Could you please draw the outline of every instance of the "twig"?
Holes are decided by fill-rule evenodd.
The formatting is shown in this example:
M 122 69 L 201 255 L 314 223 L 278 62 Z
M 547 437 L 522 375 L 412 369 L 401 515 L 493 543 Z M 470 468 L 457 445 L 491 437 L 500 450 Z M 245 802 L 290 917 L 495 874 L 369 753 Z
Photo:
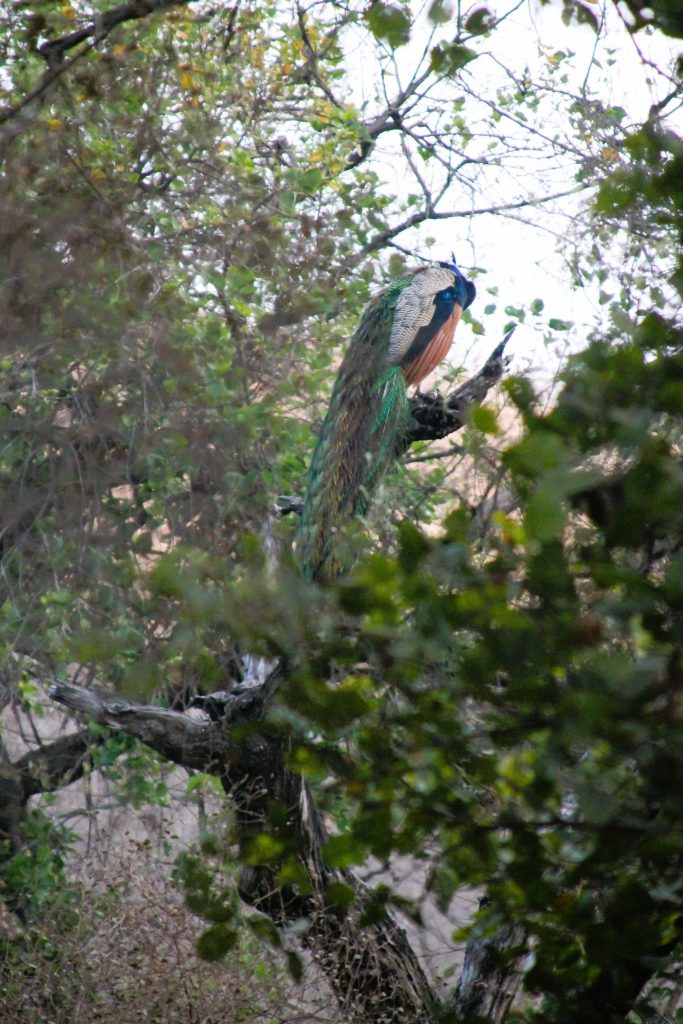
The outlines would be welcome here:
M 462 445 L 454 444 L 445 450 L 434 452 L 419 456 L 415 456 L 404 460 L 404 464 L 408 464 L 421 463 L 440 459 L 444 459 L 456 455 L 462 455 L 467 451 Z
M 446 211 L 438 211 L 429 207 L 410 216 L 400 223 L 377 234 L 364 246 L 362 253 L 367 254 L 382 248 L 397 235 L 425 221 L 431 220 L 465 218 L 487 214 L 498 214 L 508 211 L 530 206 L 536 206 L 583 191 L 589 186 L 579 185 L 550 195 L 530 198 L 513 202 L 478 208 Z
M 366 160 L 380 135 L 386 132 L 401 129 L 400 116 L 401 109 L 407 101 L 433 73 L 430 66 L 425 72 L 415 79 L 403 90 L 396 97 L 383 111 L 370 121 L 363 124 L 364 135 L 356 152 L 351 155 L 346 162 L 344 170 L 351 170 Z

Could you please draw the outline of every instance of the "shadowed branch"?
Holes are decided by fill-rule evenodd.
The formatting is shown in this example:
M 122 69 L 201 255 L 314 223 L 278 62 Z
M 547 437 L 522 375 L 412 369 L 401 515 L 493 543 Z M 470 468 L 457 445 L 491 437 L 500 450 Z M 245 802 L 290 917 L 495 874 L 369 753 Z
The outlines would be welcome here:
M 271 826 L 270 816 L 274 805 L 284 809 L 288 846 L 295 851 L 309 881 L 305 886 L 282 885 L 278 880 L 278 863 L 252 863 L 244 869 L 239 884 L 240 895 L 246 902 L 268 916 L 278 926 L 306 923 L 300 939 L 329 981 L 349 1024 L 428 1024 L 432 1017 L 433 997 L 427 979 L 402 929 L 388 912 L 382 912 L 370 928 L 362 924 L 363 915 L 373 903 L 373 893 L 351 873 L 330 868 L 324 861 L 323 850 L 327 834 L 305 778 L 286 767 L 281 736 L 259 735 L 253 728 L 234 740 L 228 736 L 226 721 L 200 721 L 187 714 L 139 704 L 71 684 L 55 683 L 50 692 L 53 699 L 72 710 L 135 737 L 176 763 L 216 775 L 233 804 L 240 846 Z M 235 702 L 225 704 L 232 722 L 255 712 L 248 692 L 236 695 Z M 346 910 L 329 900 L 328 891 L 331 884 L 350 886 L 356 899 Z M 272 693 L 274 672 L 260 689 Z
M 404 439 L 404 450 L 416 441 L 441 439 L 458 430 L 465 424 L 467 411 L 474 405 L 482 402 L 488 392 L 501 378 L 511 359 L 505 353 L 505 348 L 513 333 L 513 327 L 493 351 L 480 371 L 457 388 L 446 398 L 436 395 L 418 393 L 410 401 L 411 422 Z
M 225 728 L 219 723 L 196 719 L 182 713 L 163 708 L 141 705 L 116 696 L 108 696 L 95 690 L 63 682 L 57 682 L 50 687 L 49 693 L 53 700 L 99 724 L 120 730 L 136 738 L 175 763 L 201 771 L 209 772 L 229 756 L 230 746 Z

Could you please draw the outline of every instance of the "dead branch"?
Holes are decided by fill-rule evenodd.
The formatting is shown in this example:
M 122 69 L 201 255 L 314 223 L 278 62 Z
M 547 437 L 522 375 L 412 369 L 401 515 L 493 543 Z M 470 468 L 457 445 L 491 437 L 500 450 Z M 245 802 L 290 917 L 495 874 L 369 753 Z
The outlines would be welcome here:
M 295 850 L 310 883 L 299 888 L 278 884 L 279 864 L 254 864 L 245 869 L 239 883 L 240 896 L 279 926 L 307 922 L 301 940 L 327 977 L 349 1024 L 429 1024 L 434 1001 L 429 984 L 405 935 L 390 914 L 384 912 L 370 928 L 361 924 L 362 915 L 372 902 L 372 893 L 351 873 L 332 869 L 324 861 L 324 844 L 328 837 L 304 777 L 287 769 L 281 736 L 260 735 L 253 726 L 232 739 L 225 719 L 216 722 L 200 721 L 181 713 L 138 704 L 71 684 L 57 683 L 51 689 L 52 699 L 78 713 L 132 735 L 176 763 L 217 775 L 235 808 L 239 844 L 244 847 L 253 835 L 276 827 L 290 849 Z M 235 696 L 235 703 L 226 702 L 230 724 L 252 717 L 256 706 L 249 691 Z M 327 897 L 332 882 L 351 887 L 356 899 L 350 908 L 343 909 Z M 281 824 L 272 825 L 272 806 L 282 808 Z M 260 688 L 273 691 L 271 678 Z
M 12 768 L 21 785 L 22 799 L 24 803 L 32 796 L 42 793 L 52 792 L 80 778 L 85 770 L 92 762 L 91 756 L 93 748 L 101 744 L 102 739 L 86 728 L 60 738 L 28 752 L 13 763 Z
M 472 406 L 483 401 L 489 391 L 501 378 L 509 363 L 509 358 L 505 354 L 505 348 L 513 333 L 514 327 L 493 351 L 480 371 L 457 388 L 446 398 L 436 395 L 417 393 L 410 401 L 411 423 L 404 439 L 404 450 L 416 441 L 440 439 L 462 428 L 466 421 L 466 414 Z
M 177 711 L 137 704 L 119 697 L 105 695 L 95 690 L 64 682 L 56 682 L 48 690 L 52 699 L 89 720 L 124 732 L 134 737 L 175 763 L 204 772 L 211 772 L 228 760 L 230 755 L 230 746 L 226 730 L 218 723 L 195 719 Z

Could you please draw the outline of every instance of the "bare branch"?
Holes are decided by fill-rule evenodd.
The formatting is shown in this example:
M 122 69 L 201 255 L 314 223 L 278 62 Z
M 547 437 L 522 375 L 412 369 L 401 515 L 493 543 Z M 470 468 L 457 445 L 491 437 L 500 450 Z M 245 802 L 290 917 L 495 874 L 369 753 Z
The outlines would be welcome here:
M 319 68 L 318 54 L 312 43 L 306 26 L 305 13 L 300 6 L 297 6 L 297 18 L 306 57 L 304 65 L 296 70 L 296 77 L 303 82 L 308 78 L 312 78 L 331 103 L 339 109 L 343 109 L 343 104 L 339 101 L 321 75 Z
M 100 744 L 102 739 L 86 728 L 59 738 L 26 753 L 11 766 L 21 782 L 24 800 L 39 793 L 52 792 L 80 778 L 84 770 L 91 762 L 91 749 Z
M 404 439 L 405 449 L 415 441 L 440 439 L 460 429 L 464 424 L 467 411 L 474 405 L 482 401 L 488 392 L 501 378 L 509 362 L 509 358 L 505 356 L 505 348 L 514 331 L 514 327 L 493 351 L 480 371 L 461 385 L 445 399 L 438 395 L 427 395 L 418 393 L 411 401 L 411 413 L 412 421 Z
M 433 73 L 430 66 L 422 74 L 416 78 L 404 89 L 399 93 L 388 107 L 370 121 L 364 123 L 364 136 L 359 145 L 357 151 L 350 156 L 345 165 L 344 170 L 351 170 L 366 160 L 372 151 L 379 136 L 389 131 L 399 130 L 401 126 L 401 111 L 406 102 Z
M 404 460 L 404 464 L 422 463 L 451 457 L 464 454 L 466 450 L 462 445 L 456 444 L 452 444 L 448 449 L 429 453 L 424 455 L 412 457 Z
M 398 224 L 374 236 L 362 249 L 362 254 L 368 254 L 382 248 L 399 234 L 426 221 L 432 220 L 466 218 L 487 214 L 496 214 L 531 206 L 538 206 L 551 201 L 584 191 L 587 186 L 579 185 L 566 190 L 544 196 L 530 198 L 509 203 L 471 209 L 444 211 L 439 211 L 428 205 L 424 210 L 417 212 Z

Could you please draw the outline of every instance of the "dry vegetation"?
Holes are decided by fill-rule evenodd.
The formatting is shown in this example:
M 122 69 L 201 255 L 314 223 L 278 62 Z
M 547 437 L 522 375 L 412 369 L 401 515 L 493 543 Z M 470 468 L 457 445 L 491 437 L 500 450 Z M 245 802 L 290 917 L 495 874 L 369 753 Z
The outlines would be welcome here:
M 83 879 L 46 911 L 40 923 L 39 941 L 33 942 L 30 933 L 15 933 L 14 941 L 2 943 L 2 994 L 0 1024 L 163 1024 L 235 1024 L 244 1020 L 254 1024 L 308 1024 L 337 1022 L 329 996 L 309 981 L 301 987 L 288 978 L 278 957 L 246 935 L 227 962 L 212 964 L 198 958 L 195 945 L 205 925 L 186 908 L 181 891 L 168 879 L 168 865 L 162 866 L 152 843 L 134 842 L 109 862 L 107 870 Z

